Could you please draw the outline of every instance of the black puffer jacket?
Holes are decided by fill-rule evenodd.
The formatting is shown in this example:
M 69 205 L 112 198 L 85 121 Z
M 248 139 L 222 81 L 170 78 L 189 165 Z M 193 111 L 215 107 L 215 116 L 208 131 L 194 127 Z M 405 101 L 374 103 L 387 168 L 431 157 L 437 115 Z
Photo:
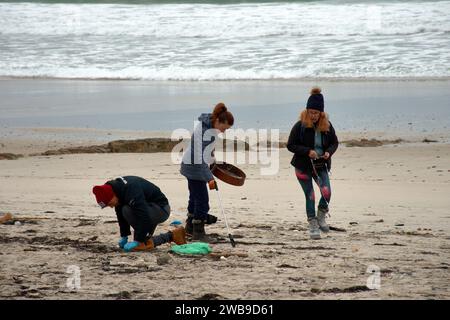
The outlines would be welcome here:
M 291 163 L 294 167 L 302 171 L 311 172 L 312 168 L 310 159 L 308 155 L 310 150 L 314 150 L 315 138 L 315 129 L 303 126 L 302 122 L 298 121 L 293 127 L 290 133 L 286 148 L 294 154 Z M 330 130 L 326 132 L 322 132 L 322 143 L 324 151 L 329 153 L 330 157 L 327 162 L 328 170 L 331 170 L 331 156 L 336 152 L 339 143 L 334 129 L 330 122 Z
M 139 210 L 141 209 L 146 210 L 147 203 L 155 203 L 162 207 L 169 203 L 166 197 L 157 186 L 141 177 L 133 176 L 125 176 L 106 182 L 112 186 L 114 192 L 118 198 L 121 205 L 129 205 L 132 209 Z
M 125 219 L 122 212 L 123 206 L 127 205 L 131 207 L 138 221 L 148 221 L 148 203 L 154 203 L 162 208 L 169 203 L 166 197 L 156 185 L 140 177 L 134 176 L 124 176 L 107 182 L 107 184 L 111 185 L 115 194 L 119 200 L 119 204 L 115 209 L 120 229 L 120 233 L 123 238 L 131 234 L 129 223 Z M 137 241 L 144 242 L 148 231 L 139 225 L 135 231 L 135 240 Z

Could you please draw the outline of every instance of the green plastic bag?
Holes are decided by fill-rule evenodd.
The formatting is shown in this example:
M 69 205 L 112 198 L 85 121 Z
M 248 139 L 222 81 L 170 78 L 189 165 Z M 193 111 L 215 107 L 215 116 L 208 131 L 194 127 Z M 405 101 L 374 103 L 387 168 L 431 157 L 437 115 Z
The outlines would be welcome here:
M 171 251 L 178 254 L 195 255 L 205 255 L 211 253 L 212 251 L 208 243 L 200 242 L 192 242 L 194 243 L 190 243 L 182 245 L 174 245 L 171 247 Z

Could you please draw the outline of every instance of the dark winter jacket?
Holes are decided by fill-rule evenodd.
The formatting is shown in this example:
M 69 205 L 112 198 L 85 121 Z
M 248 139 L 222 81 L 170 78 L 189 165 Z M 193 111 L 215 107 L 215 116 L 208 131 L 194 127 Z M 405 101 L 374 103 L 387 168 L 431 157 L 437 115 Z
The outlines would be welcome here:
M 128 205 L 137 216 L 137 220 L 139 220 L 140 216 L 145 220 L 148 213 L 148 203 L 153 203 L 163 208 L 169 204 L 168 200 L 165 195 L 161 192 L 160 188 L 143 178 L 135 176 L 124 176 L 107 182 L 107 184 L 111 185 L 115 194 L 119 200 L 119 205 L 115 208 L 121 232 L 121 236 L 126 236 L 130 235 L 130 226 L 125 220 L 122 213 L 122 209 L 124 205 Z
M 294 167 L 302 171 L 311 172 L 312 168 L 311 165 L 311 161 L 308 155 L 310 150 L 314 150 L 315 138 L 315 129 L 303 126 L 302 122 L 298 121 L 293 127 L 290 133 L 286 148 L 294 154 L 291 163 Z M 331 156 L 336 152 L 339 143 L 334 129 L 330 122 L 330 129 L 326 132 L 321 132 L 323 149 L 331 155 L 327 162 L 328 170 L 331 170 Z

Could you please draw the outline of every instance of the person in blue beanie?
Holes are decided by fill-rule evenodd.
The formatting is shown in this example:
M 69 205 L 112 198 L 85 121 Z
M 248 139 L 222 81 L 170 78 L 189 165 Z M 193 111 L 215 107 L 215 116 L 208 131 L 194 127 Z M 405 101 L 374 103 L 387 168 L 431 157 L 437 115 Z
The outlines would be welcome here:
M 287 149 L 294 154 L 291 163 L 294 166 L 297 179 L 303 190 L 306 200 L 306 211 L 308 219 L 310 236 L 313 239 L 321 239 L 320 231 L 325 232 L 329 232 L 329 227 L 326 221 L 326 216 L 329 211 L 329 205 L 331 197 L 331 187 L 329 177 L 329 171 L 331 168 L 331 158 L 338 148 L 338 139 L 328 116 L 324 111 L 324 100 L 320 87 L 314 87 L 311 91 L 307 103 L 306 109 L 301 112 L 300 118 L 293 127 L 288 138 Z M 318 205 L 317 216 L 315 208 L 315 195 L 313 185 L 313 180 L 318 184 L 322 196 Z

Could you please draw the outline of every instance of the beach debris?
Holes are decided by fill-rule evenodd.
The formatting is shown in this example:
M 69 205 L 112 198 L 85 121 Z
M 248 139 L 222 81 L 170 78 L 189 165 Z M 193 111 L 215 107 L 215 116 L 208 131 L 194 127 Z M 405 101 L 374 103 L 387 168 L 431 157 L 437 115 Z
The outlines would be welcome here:
M 171 259 L 171 258 L 168 254 L 164 254 L 160 256 L 158 256 L 156 261 L 158 265 L 165 265 L 170 263 Z
M 220 260 L 227 260 L 227 258 L 223 256 L 220 256 Z
M 42 298 L 42 296 L 38 289 L 33 288 L 29 288 L 28 286 L 21 285 L 23 286 L 20 286 L 21 289 L 18 295 L 24 297 L 37 299 Z
M 418 253 L 425 255 L 435 255 L 439 256 L 439 253 L 434 252 L 430 251 L 421 251 Z
M 128 274 L 144 272 L 155 272 L 163 270 L 162 268 L 154 266 L 150 266 L 146 263 L 144 259 L 140 259 L 135 262 L 125 261 L 111 261 L 110 257 L 102 258 L 101 265 L 101 269 L 104 271 L 110 272 L 114 274 Z
M 320 293 L 353 293 L 367 291 L 371 291 L 371 289 L 366 286 L 356 285 L 358 286 L 354 286 L 343 288 L 336 288 L 338 287 L 327 289 L 323 289 L 313 288 L 311 289 L 311 293 L 319 294 Z
M 284 246 L 283 249 L 294 250 L 336 250 L 333 248 L 329 247 L 317 246 L 299 247 L 290 247 Z
M 0 217 L 0 224 L 3 224 L 9 221 L 12 221 L 13 219 L 13 215 L 10 213 L 6 213 L 1 216 Z
M 378 220 L 376 220 L 375 223 L 382 223 L 385 221 L 382 219 Z
M 283 245 L 287 245 L 286 244 L 285 242 L 266 242 L 248 241 L 239 241 L 239 244 L 242 245 L 250 245 L 267 246 Z
M 382 276 L 383 274 L 384 276 L 394 273 L 394 270 L 388 269 L 381 269 L 380 271 Z
M 3 217 L 0 217 L 0 224 L 16 225 L 20 225 L 15 223 L 19 222 L 21 224 L 35 224 L 39 223 L 35 220 L 42 220 L 49 219 L 51 218 L 43 217 L 31 217 L 21 216 L 21 217 L 10 215 L 12 214 L 8 213 L 3 216 Z M 2 221 L 2 218 L 5 220 L 6 221 Z
M 21 154 L 5 153 L 0 153 L 0 160 L 16 160 L 23 157 L 23 155 Z
M 329 229 L 333 231 L 342 232 L 346 232 L 346 229 L 332 226 L 329 226 Z
M 182 225 L 182 222 L 179 220 L 175 220 L 171 222 L 170 225 L 170 226 L 174 226 L 176 227 Z
M 280 264 L 282 265 L 278 265 L 277 268 L 288 268 L 297 269 L 301 267 L 294 266 L 287 264 Z
M 11 243 L 15 242 L 28 244 L 35 245 L 49 245 L 53 247 L 59 246 L 63 248 L 70 247 L 74 248 L 78 250 L 90 252 L 95 253 L 109 253 L 116 252 L 119 250 L 115 247 L 107 246 L 102 244 L 97 241 L 85 241 L 80 239 L 58 238 L 54 238 L 47 236 L 39 236 L 30 238 L 24 237 L 8 237 L 4 235 L 0 234 L 0 243 Z
M 404 140 L 402 139 L 389 140 L 365 139 L 355 140 L 357 139 L 350 139 L 352 140 L 348 140 L 341 142 L 343 143 L 348 147 L 377 147 L 390 144 L 398 144 L 404 142 Z
M 425 138 L 422 140 L 422 143 L 437 143 L 438 141 L 436 140 Z
M 121 291 L 117 293 L 106 294 L 103 296 L 108 297 L 116 298 L 118 300 L 128 300 L 132 298 L 132 296 L 130 292 L 126 291 Z
M 208 293 L 194 299 L 197 300 L 221 300 L 225 299 L 225 298 L 218 294 L 212 293 Z
M 394 225 L 397 227 L 405 226 L 406 225 L 402 223 L 398 223 Z
M 252 224 L 246 225 L 241 223 L 237 225 L 236 228 L 253 228 L 258 229 L 269 230 L 273 227 L 272 226 L 263 224 Z M 290 230 L 292 230 L 291 228 Z
M 213 252 L 209 254 L 209 256 L 214 258 L 222 259 L 222 257 L 226 258 L 234 256 L 244 258 L 248 257 L 248 253 L 244 252 L 225 251 L 221 251 L 217 252 Z
M 80 219 L 79 224 L 74 227 L 79 227 L 90 226 L 95 225 L 97 221 L 95 220 L 84 219 Z
M 15 221 L 14 224 L 16 226 L 20 226 L 23 224 L 19 221 Z
M 171 247 L 171 251 L 177 254 L 184 255 L 205 255 L 211 253 L 212 251 L 208 243 L 202 242 L 192 242 L 194 243 L 190 243 L 182 245 L 174 245 Z
M 350 225 L 358 225 L 358 222 L 349 222 Z
M 393 243 L 374 243 L 374 245 L 379 246 L 407 246 L 403 244 L 400 244 L 395 242 Z

